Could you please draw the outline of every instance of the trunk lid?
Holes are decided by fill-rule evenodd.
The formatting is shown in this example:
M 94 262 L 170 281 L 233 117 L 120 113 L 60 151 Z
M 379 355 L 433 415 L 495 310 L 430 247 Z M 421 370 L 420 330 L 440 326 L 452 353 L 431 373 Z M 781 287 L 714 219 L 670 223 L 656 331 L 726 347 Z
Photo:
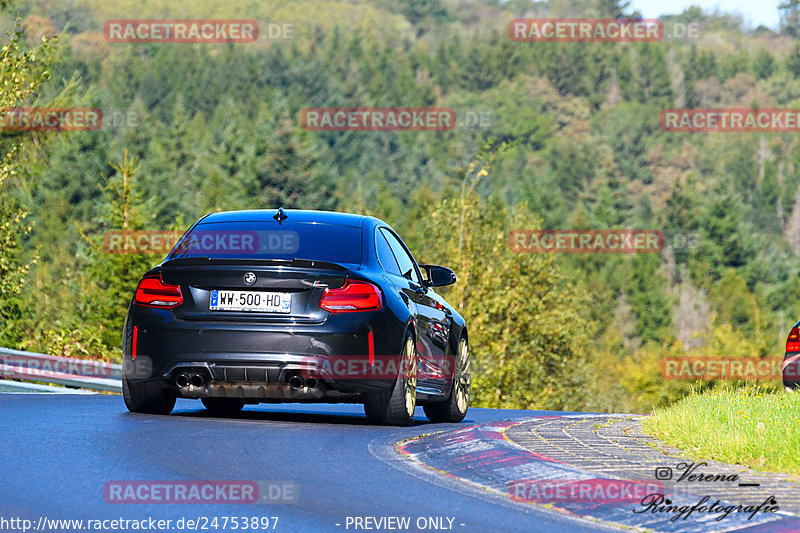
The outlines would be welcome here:
M 339 288 L 344 284 L 350 270 L 347 266 L 329 262 L 297 259 L 288 260 L 216 259 L 194 257 L 169 261 L 161 265 L 161 275 L 164 283 L 180 286 L 184 296 L 184 304 L 173 310 L 176 318 L 189 321 L 229 321 L 263 323 L 318 323 L 324 321 L 329 313 L 319 307 L 320 298 L 325 288 Z M 289 312 L 227 310 L 211 310 L 212 300 L 216 304 L 234 295 L 245 300 L 243 293 L 257 293 L 256 299 L 269 298 L 276 293 L 290 298 Z M 217 291 L 216 298 L 212 298 L 212 291 Z

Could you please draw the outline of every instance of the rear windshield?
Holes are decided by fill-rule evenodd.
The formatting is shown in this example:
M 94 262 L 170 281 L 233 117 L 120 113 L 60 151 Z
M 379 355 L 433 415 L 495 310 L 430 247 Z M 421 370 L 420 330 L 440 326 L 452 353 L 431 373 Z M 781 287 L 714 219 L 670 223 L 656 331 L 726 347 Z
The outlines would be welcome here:
M 305 259 L 338 263 L 361 264 L 362 228 L 337 225 L 307 222 L 298 222 L 292 223 L 287 221 L 280 225 L 274 222 L 223 222 L 201 223 L 185 235 L 172 250 L 167 259 L 187 257 L 198 257 L 243 259 Z

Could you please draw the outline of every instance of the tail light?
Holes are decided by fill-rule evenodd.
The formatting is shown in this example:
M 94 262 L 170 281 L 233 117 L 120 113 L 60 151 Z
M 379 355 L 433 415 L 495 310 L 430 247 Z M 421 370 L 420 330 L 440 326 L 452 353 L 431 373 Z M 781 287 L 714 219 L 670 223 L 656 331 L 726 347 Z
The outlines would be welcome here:
M 374 364 L 374 344 L 373 331 L 370 329 L 368 333 L 368 350 L 369 364 L 372 365 Z
M 341 288 L 335 289 L 325 289 L 320 300 L 320 307 L 323 309 L 332 313 L 343 312 L 370 311 L 381 309 L 382 305 L 382 300 L 380 290 L 374 285 L 370 283 L 359 281 L 347 280 Z
M 794 327 L 790 332 L 787 338 L 785 352 L 800 352 L 800 328 Z
M 130 359 L 135 360 L 137 354 L 138 332 L 138 328 L 134 324 L 133 329 L 132 348 L 131 353 L 132 357 Z
M 164 284 L 160 276 L 156 277 L 150 277 L 144 278 L 140 281 L 135 294 L 135 304 L 145 306 L 159 308 L 173 308 L 183 304 L 183 299 L 180 286 Z

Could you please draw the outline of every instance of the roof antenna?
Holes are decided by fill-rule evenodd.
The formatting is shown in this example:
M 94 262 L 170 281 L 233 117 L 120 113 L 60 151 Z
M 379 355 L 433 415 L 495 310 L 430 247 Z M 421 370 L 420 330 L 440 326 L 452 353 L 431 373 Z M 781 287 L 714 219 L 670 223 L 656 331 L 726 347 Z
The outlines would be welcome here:
M 285 212 L 281 206 L 272 218 L 278 221 L 279 225 L 285 220 L 289 217 L 288 216 Z

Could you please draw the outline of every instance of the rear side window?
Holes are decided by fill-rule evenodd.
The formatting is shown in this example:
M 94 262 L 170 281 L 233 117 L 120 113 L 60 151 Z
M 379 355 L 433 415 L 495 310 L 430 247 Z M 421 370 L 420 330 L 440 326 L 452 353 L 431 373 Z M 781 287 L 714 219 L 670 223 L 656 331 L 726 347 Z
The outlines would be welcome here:
M 399 266 L 402 276 L 417 283 L 422 283 L 417 273 L 413 260 L 399 240 L 392 232 L 385 228 L 381 228 L 381 232 L 387 241 Z
M 294 223 L 287 221 L 280 225 L 275 222 L 258 221 L 256 222 L 212 222 L 199 224 L 184 236 L 170 253 L 168 259 L 187 257 L 199 257 L 245 259 L 280 259 L 284 260 L 305 259 L 338 263 L 360 264 L 362 260 L 362 228 L 356 227 L 306 222 L 298 222 Z
M 401 276 L 400 269 L 389 244 L 381 231 L 380 230 L 375 233 L 376 243 L 376 251 L 378 259 L 385 271 L 396 275 Z

